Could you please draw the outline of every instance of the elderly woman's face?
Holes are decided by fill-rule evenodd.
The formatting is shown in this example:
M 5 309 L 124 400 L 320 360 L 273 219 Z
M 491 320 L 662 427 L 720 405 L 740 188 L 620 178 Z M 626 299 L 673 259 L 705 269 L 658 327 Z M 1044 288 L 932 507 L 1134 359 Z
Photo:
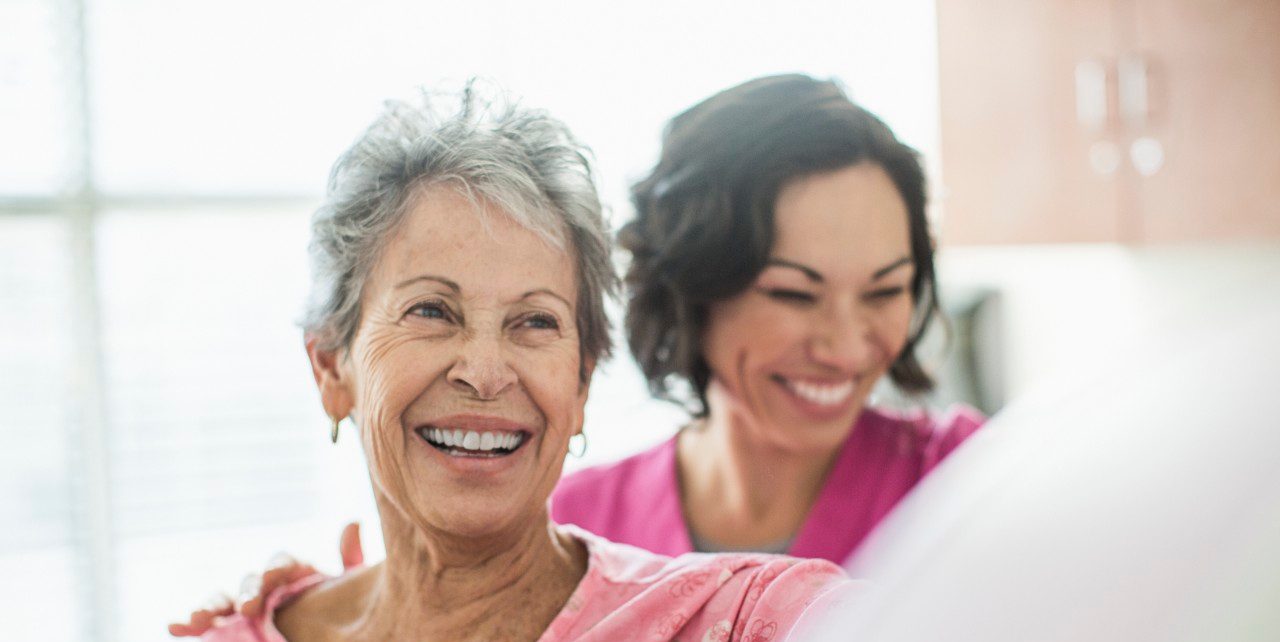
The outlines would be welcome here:
M 483 214 L 447 184 L 425 189 L 390 239 L 365 285 L 362 321 L 347 355 L 340 362 L 377 491 L 416 524 L 448 532 L 478 534 L 498 531 L 541 516 L 546 499 L 559 478 L 569 438 L 581 429 L 587 387 L 579 381 L 580 352 L 576 316 L 577 287 L 571 254 L 554 248 L 492 206 Z

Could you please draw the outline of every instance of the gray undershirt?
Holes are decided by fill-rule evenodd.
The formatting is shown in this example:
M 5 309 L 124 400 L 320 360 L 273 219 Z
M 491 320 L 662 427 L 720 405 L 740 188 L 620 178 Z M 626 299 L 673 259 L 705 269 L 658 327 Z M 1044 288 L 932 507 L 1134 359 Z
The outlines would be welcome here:
M 724 546 L 701 537 L 690 531 L 689 536 L 695 552 L 719 553 L 732 552 L 738 553 L 749 552 L 755 552 L 773 554 L 786 554 L 794 540 L 794 537 L 788 538 L 761 546 L 748 548 Z

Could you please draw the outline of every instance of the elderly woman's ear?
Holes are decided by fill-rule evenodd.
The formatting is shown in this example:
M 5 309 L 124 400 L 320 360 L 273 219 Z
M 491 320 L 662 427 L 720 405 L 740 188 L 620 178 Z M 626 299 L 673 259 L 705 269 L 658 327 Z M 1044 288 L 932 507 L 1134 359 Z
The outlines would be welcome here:
M 580 370 L 582 374 L 580 378 L 580 391 L 584 401 L 589 391 L 590 384 L 592 380 L 593 374 L 597 364 L 597 360 L 590 356 L 584 354 L 582 364 Z
M 305 344 L 307 353 L 326 414 L 335 421 L 342 420 L 350 414 L 354 406 L 354 400 L 351 390 L 350 382 L 340 364 L 342 356 L 341 350 L 329 350 L 321 348 L 317 337 L 307 334 Z

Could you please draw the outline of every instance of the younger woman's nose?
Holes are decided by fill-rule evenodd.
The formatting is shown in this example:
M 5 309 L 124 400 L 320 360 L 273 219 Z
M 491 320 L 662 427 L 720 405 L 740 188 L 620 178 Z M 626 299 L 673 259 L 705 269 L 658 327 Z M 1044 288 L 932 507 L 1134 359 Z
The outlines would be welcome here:
M 875 349 L 869 325 L 853 311 L 834 311 L 823 320 L 810 339 L 809 345 L 810 359 L 843 372 L 858 372 L 865 368 L 869 360 L 873 357 Z

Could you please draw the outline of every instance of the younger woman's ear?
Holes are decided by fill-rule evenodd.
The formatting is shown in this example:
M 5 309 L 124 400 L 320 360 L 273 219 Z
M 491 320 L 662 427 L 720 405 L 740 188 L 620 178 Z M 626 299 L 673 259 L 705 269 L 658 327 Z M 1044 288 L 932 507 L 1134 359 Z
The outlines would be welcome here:
M 308 334 L 305 338 L 306 350 L 325 412 L 331 419 L 340 420 L 348 416 L 354 407 L 354 397 L 351 391 L 351 382 L 341 366 L 342 351 L 321 348 L 319 338 Z

